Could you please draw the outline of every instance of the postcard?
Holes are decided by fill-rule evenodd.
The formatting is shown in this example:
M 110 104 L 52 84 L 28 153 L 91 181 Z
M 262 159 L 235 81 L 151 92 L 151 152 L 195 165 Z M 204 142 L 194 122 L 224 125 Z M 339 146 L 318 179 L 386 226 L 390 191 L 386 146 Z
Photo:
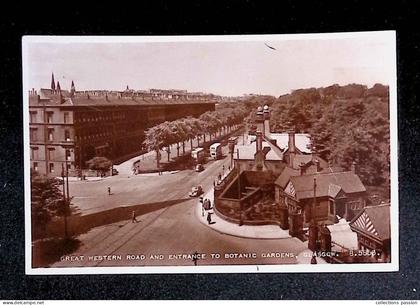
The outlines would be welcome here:
M 266 35 L 198 36 L 26 36 L 22 38 L 25 168 L 26 274 L 187 273 L 348 272 L 386 272 L 398 270 L 398 192 L 396 42 L 394 31 Z

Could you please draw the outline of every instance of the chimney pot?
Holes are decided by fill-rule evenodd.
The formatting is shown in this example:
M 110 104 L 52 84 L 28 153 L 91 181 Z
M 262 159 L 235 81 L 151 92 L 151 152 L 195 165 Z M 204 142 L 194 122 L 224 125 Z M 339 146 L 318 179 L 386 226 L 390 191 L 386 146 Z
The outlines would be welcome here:
M 316 166 L 316 171 L 319 172 L 321 171 L 320 163 L 319 160 L 315 159 L 314 162 Z
M 351 166 L 351 170 L 355 175 L 356 173 L 356 163 L 357 162 L 353 161 Z

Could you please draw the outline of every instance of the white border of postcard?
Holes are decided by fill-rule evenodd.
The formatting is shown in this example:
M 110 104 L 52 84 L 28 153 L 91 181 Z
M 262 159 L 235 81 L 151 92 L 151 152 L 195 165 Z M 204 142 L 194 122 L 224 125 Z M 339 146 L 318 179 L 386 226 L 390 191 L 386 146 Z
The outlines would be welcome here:
M 198 36 L 23 36 L 22 41 L 23 97 L 24 147 L 25 217 L 25 266 L 26 274 L 36 275 L 77 274 L 132 274 L 165 273 L 289 273 L 338 272 L 387 272 L 399 270 L 398 181 L 398 156 L 397 91 L 396 31 L 377 31 L 375 32 L 357 32 L 310 34 L 255 35 Z M 89 43 L 96 42 L 100 43 L 149 42 L 171 42 L 204 41 L 208 42 L 239 41 L 274 41 L 320 39 L 334 39 L 368 37 L 377 37 L 382 36 L 395 46 L 393 50 L 393 62 L 389 63 L 393 70 L 391 82 L 389 84 L 390 129 L 391 193 L 391 263 L 353 264 L 284 265 L 220 265 L 198 266 L 155 266 L 137 267 L 133 266 L 125 267 L 74 267 L 52 268 L 32 268 L 30 192 L 29 120 L 28 87 L 26 78 L 28 63 L 25 57 L 28 45 L 35 42 L 74 43 Z

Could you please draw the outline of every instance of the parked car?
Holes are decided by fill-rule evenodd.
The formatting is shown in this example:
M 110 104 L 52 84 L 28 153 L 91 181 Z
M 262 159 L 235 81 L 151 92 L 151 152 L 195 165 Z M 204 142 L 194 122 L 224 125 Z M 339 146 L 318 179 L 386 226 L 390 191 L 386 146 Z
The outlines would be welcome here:
M 202 164 L 197 164 L 195 168 L 196 173 L 197 172 L 200 172 L 204 170 L 204 168 Z
M 114 175 L 118 175 L 119 173 L 117 169 L 114 168 L 113 167 L 112 172 L 113 177 Z
M 190 191 L 189 193 L 189 197 L 197 197 L 204 193 L 201 186 L 196 186 L 192 187 L 191 193 Z

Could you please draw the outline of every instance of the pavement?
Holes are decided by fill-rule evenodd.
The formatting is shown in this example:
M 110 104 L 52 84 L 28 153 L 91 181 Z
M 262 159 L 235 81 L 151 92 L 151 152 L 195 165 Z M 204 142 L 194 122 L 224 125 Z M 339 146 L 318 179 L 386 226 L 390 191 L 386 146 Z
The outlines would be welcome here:
M 219 233 L 237 237 L 253 239 L 267 240 L 276 239 L 292 239 L 301 244 L 304 245 L 304 250 L 298 253 L 296 257 L 296 264 L 311 264 L 311 262 L 313 255 L 312 251 L 308 247 L 308 241 L 302 242 L 298 239 L 290 236 L 288 230 L 284 230 L 275 225 L 268 225 L 254 226 L 244 225 L 240 226 L 237 224 L 229 222 L 221 218 L 214 212 L 213 208 L 207 211 L 203 210 L 199 201 L 197 197 L 197 203 L 195 206 L 195 214 L 201 224 Z M 213 207 L 214 201 L 214 189 L 212 188 L 203 195 L 203 199 L 209 199 Z M 316 257 L 317 264 L 329 264 L 322 258 Z M 207 214 L 211 212 L 211 223 L 209 224 L 207 220 Z M 228 171 L 224 174 L 227 175 Z

